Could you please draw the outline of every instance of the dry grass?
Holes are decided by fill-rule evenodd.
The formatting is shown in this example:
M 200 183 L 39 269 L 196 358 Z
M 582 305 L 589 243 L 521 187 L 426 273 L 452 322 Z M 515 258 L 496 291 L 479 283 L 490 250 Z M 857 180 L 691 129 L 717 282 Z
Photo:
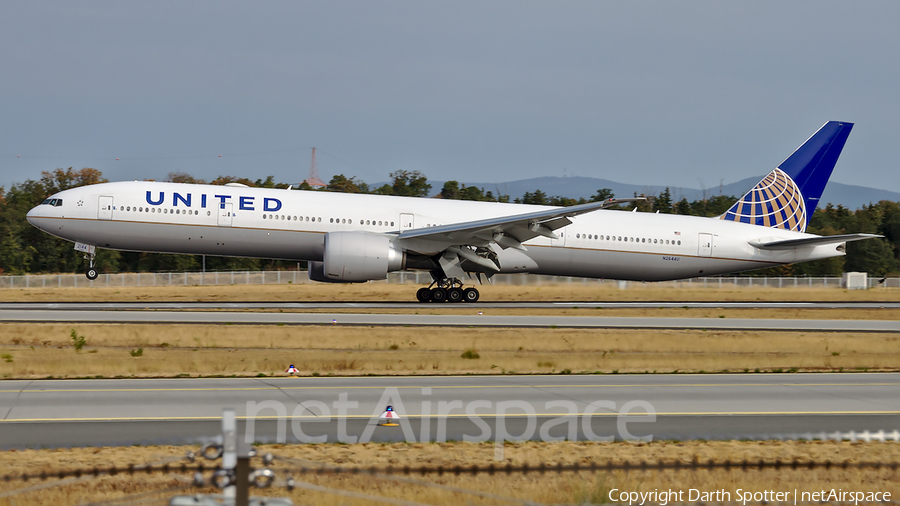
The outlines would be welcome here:
M 77 331 L 88 339 L 84 350 L 76 354 L 69 337 L 73 326 L 53 324 L 0 324 L 0 378 L 78 377 L 281 374 L 291 362 L 306 375 L 517 373 L 601 372 L 665 372 L 807 370 L 900 370 L 900 348 L 897 335 L 852 333 L 804 333 L 617 330 L 275 326 L 189 325 L 77 325 Z M 46 301 L 347 301 L 410 300 L 414 286 L 371 283 L 360 285 L 239 285 L 233 286 L 1 290 L 0 299 Z M 675 288 L 670 285 L 630 284 L 627 290 L 617 290 L 615 283 L 539 286 L 482 286 L 483 300 L 643 300 L 666 301 L 691 300 L 743 301 L 774 300 L 897 300 L 900 290 L 882 288 L 864 291 L 797 288 Z M 522 309 L 482 309 L 485 314 L 537 314 L 541 312 L 564 316 L 665 316 L 711 318 L 811 318 L 900 320 L 900 309 L 845 310 L 785 309 L 593 309 L 562 307 L 544 310 Z M 460 314 L 478 310 L 466 304 L 416 307 L 413 312 Z M 467 349 L 478 350 L 479 359 L 465 359 L 460 356 Z M 381 309 L 377 312 L 410 312 L 403 309 Z M 139 348 L 142 356 L 131 356 Z
M 9 357 L 0 361 L 0 377 L 11 378 L 150 376 L 278 375 L 292 362 L 304 375 L 353 375 L 372 374 L 403 375 L 593 372 L 728 372 L 765 371 L 900 370 L 900 335 L 881 333 L 841 333 L 639 330 L 437 328 L 310 326 L 164 325 L 122 325 L 0 324 L 0 356 Z M 87 343 L 81 352 L 74 350 L 70 334 L 74 327 Z M 462 358 L 464 350 L 477 350 L 478 359 Z M 131 352 L 140 348 L 143 356 L 133 357 Z
M 0 289 L 0 301 L 94 302 L 99 301 L 372 301 L 389 301 L 410 302 L 415 300 L 415 290 L 418 285 L 402 284 L 372 283 L 341 285 L 316 283 L 312 284 L 248 285 L 158 287 L 26 289 Z M 590 281 L 584 284 L 579 283 L 537 286 L 487 285 L 479 287 L 483 301 L 736 301 L 867 301 L 900 300 L 900 288 L 876 288 L 868 290 L 847 290 L 836 288 L 808 288 L 722 287 L 693 287 L 677 288 L 667 283 L 653 284 L 629 283 L 627 289 L 619 290 L 614 282 Z
M 430 504 L 497 504 L 497 500 L 447 490 L 447 486 L 544 503 L 607 502 L 610 489 L 643 491 L 700 489 L 709 491 L 723 489 L 733 493 L 737 490 L 813 491 L 839 489 L 846 491 L 889 491 L 894 499 L 900 492 L 900 471 L 838 469 L 741 471 L 737 470 L 539 474 L 456 476 L 413 476 L 410 483 L 379 476 L 317 476 L 293 474 L 295 479 L 331 488 Z M 297 465 L 384 466 L 450 466 L 575 463 L 672 460 L 787 460 L 874 461 L 897 462 L 900 448 L 896 443 L 776 442 L 657 442 L 646 444 L 616 443 L 550 443 L 528 442 L 505 445 L 505 462 L 493 462 L 494 449 L 490 444 L 454 443 L 430 444 L 275 445 L 259 447 L 260 453 L 270 452 L 290 460 L 277 460 L 273 468 L 282 479 L 289 474 L 284 468 Z M 127 465 L 133 463 L 161 462 L 184 455 L 188 447 L 136 447 L 5 452 L 0 454 L 0 474 Z M 115 499 L 181 484 L 172 476 L 158 474 L 93 478 L 0 499 L 0 506 L 14 505 L 68 504 Z M 253 490 L 253 494 L 291 497 L 295 504 L 370 504 L 366 501 L 347 499 L 333 494 L 278 488 L 263 491 Z M 0 493 L 33 486 L 37 483 L 16 481 L 0 484 Z M 213 489 L 188 489 L 181 494 L 214 493 Z M 160 503 L 176 492 L 158 495 Z

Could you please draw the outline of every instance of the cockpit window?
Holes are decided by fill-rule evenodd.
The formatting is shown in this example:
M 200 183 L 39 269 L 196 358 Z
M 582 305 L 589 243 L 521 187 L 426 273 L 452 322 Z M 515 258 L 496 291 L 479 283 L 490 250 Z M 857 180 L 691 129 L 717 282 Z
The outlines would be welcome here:
M 40 204 L 43 205 L 48 205 L 50 204 L 52 199 L 48 199 L 50 198 L 46 199 Z
M 63 199 L 56 199 L 48 198 L 41 203 L 41 205 L 50 205 L 56 207 L 60 207 L 63 203 Z

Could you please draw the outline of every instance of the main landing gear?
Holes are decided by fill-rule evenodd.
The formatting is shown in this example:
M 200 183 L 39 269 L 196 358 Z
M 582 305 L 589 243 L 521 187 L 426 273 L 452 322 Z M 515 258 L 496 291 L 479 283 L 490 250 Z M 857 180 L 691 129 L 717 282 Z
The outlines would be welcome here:
M 430 286 L 421 288 L 417 291 L 416 295 L 418 302 L 465 302 L 474 303 L 479 299 L 480 295 L 479 291 L 473 287 L 462 289 L 462 282 L 457 279 L 445 279 L 433 282 Z
M 97 270 L 94 266 L 95 253 L 91 253 L 86 255 L 85 254 L 85 259 L 89 261 L 89 266 L 86 268 L 85 273 L 86 277 L 90 280 L 94 280 L 98 278 L 99 274 Z

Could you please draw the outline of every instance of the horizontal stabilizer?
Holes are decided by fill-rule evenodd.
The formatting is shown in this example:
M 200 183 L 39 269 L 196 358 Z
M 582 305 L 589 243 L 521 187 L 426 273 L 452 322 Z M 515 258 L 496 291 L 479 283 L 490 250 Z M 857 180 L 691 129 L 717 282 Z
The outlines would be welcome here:
M 873 238 L 879 238 L 884 236 L 873 234 L 858 233 L 856 234 L 848 234 L 828 236 L 820 236 L 797 239 L 775 241 L 771 242 L 757 242 L 751 241 L 750 245 L 761 249 L 772 250 L 787 250 L 802 247 L 809 247 L 827 244 L 836 244 Z

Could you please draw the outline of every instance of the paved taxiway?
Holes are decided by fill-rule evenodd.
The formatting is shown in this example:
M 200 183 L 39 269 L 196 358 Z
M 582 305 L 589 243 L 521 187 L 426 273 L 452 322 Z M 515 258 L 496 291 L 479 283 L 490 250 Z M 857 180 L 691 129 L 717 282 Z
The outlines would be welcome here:
M 544 309 L 577 308 L 622 309 L 693 308 L 776 309 L 900 309 L 900 301 L 816 301 L 810 302 L 788 301 L 773 302 L 751 301 L 728 302 L 724 301 L 705 301 L 671 302 L 667 301 L 615 302 L 579 301 L 531 302 L 527 301 L 505 302 L 480 301 L 473 304 L 424 304 L 416 302 L 230 302 L 214 302 L 0 302 L 0 310 L 191 310 L 214 309 L 289 309 L 293 310 L 312 309 L 414 309 L 431 308 Z
M 0 322 L 120 323 L 217 324 L 345 325 L 384 326 L 500 327 L 630 329 L 700 329 L 723 330 L 849 332 L 900 332 L 900 321 L 876 320 L 815 320 L 781 319 L 612 317 L 574 316 L 500 316 L 473 314 L 437 315 L 399 314 L 309 313 L 240 312 L 228 311 L 146 311 L 124 310 L 119 311 L 73 310 L 0 310 Z
M 327 440 L 352 442 L 361 436 L 373 441 L 494 439 L 499 433 L 508 439 L 577 438 L 648 436 L 669 439 L 763 438 L 782 435 L 842 431 L 892 431 L 900 428 L 900 374 L 630 375 L 611 375 L 307 378 L 74 380 L 0 381 L 0 448 L 198 442 L 217 435 L 222 408 L 233 407 L 242 421 L 256 410 L 253 432 L 257 441 L 302 440 L 306 437 L 325 436 Z M 400 427 L 376 427 L 374 418 L 390 403 L 405 421 Z

